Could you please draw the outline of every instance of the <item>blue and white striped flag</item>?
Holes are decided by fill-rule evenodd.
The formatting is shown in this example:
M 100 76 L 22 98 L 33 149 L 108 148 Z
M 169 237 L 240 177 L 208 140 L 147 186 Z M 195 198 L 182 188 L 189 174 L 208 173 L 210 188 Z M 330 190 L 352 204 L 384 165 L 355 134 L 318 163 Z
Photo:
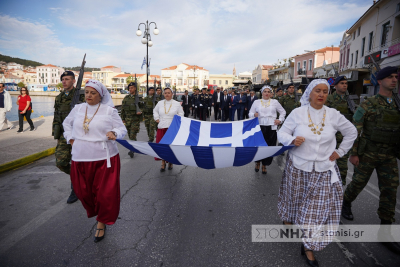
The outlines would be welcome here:
M 132 151 L 163 159 L 174 164 L 193 166 L 208 169 L 220 168 L 245 165 L 251 162 L 279 155 L 294 146 L 268 146 L 263 137 L 257 118 L 240 121 L 228 122 L 214 122 L 193 120 L 175 115 L 175 116 L 167 132 L 159 143 L 150 143 L 137 141 L 123 140 L 116 140 L 122 145 Z
M 141 67 L 142 71 L 143 70 L 143 66 L 147 65 L 146 64 L 146 58 L 145 56 Z

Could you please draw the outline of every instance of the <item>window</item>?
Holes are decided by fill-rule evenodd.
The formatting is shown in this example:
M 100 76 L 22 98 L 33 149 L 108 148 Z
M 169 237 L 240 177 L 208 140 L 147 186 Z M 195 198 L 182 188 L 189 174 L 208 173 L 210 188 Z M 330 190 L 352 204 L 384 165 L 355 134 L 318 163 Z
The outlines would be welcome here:
M 351 55 L 351 60 L 350 63 L 351 61 L 350 66 L 354 65 L 353 64 L 353 52 Z
M 357 30 L 357 37 L 360 36 L 361 25 Z
M 400 3 L 398 3 L 396 9 L 396 13 L 400 11 Z
M 340 57 L 340 66 L 344 65 L 343 64 L 343 55 L 341 52 Z
M 309 62 L 309 70 L 312 70 L 312 61 L 314 60 L 310 59 Z
M 213 84 L 216 84 L 216 80 L 213 80 Z
M 355 53 L 355 63 L 357 66 L 358 60 L 358 49 Z
M 356 32 L 353 32 L 353 40 L 355 40 L 356 34 Z
M 219 80 L 219 85 L 222 85 L 222 80 Z
M 350 64 L 349 63 L 350 51 L 350 50 L 349 48 L 347 51 L 347 60 L 346 65 Z
M 370 32 L 369 34 L 369 38 L 368 51 L 371 51 L 372 49 L 373 36 L 373 32 Z
M 386 23 L 382 25 L 382 31 L 381 46 L 385 46 L 386 45 L 387 37 L 388 39 L 388 34 L 390 27 L 390 21 L 386 22 Z
M 362 40 L 361 53 L 361 57 L 365 56 L 364 55 L 365 47 L 365 36 Z
M 182 80 L 178 79 L 178 85 L 182 85 Z
M 299 72 L 300 68 L 300 64 L 302 63 L 298 62 L 297 65 L 297 69 Z
M 305 71 L 306 70 L 307 62 L 305 59 L 303 62 L 303 70 Z
M 225 80 L 225 85 L 228 85 L 228 80 Z

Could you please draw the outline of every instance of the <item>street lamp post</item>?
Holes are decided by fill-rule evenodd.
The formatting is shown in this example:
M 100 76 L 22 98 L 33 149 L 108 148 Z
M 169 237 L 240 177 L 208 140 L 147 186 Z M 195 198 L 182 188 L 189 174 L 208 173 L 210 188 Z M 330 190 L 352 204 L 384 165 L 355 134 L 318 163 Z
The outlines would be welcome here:
M 196 65 L 194 65 L 194 76 L 193 74 L 194 78 L 193 89 L 194 91 L 195 85 L 195 77 Z
M 153 43 L 151 40 L 150 29 L 150 25 L 153 24 L 155 25 L 155 29 L 153 31 L 154 34 L 157 35 L 159 34 L 159 31 L 155 22 L 150 22 L 150 24 L 147 20 L 146 23 L 140 23 L 138 26 L 138 30 L 136 31 L 136 35 L 139 36 L 143 35 L 142 34 L 142 32 L 140 29 L 140 25 L 144 25 L 145 28 L 142 40 L 141 39 L 142 44 L 146 44 L 146 70 L 147 86 L 146 90 L 148 94 L 148 80 L 149 76 L 148 65 L 148 48 L 149 46 L 152 47 Z

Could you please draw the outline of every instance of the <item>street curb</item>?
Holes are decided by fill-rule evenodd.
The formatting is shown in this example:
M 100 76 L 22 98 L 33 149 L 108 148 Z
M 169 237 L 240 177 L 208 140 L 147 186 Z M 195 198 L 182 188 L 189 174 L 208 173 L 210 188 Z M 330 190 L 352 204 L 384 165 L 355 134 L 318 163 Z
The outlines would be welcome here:
M 0 174 L 7 171 L 23 166 L 37 160 L 47 156 L 49 156 L 55 153 L 55 151 L 56 147 L 54 147 L 49 149 L 30 155 L 13 161 L 0 165 Z

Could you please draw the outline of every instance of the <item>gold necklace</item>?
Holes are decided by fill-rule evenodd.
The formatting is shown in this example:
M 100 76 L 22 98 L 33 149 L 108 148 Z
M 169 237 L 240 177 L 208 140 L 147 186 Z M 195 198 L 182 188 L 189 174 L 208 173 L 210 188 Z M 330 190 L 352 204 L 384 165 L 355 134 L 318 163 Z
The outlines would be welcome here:
M 164 102 L 164 108 L 165 114 L 168 114 L 172 106 L 172 101 L 171 103 L 167 113 L 166 108 L 166 99 Z
M 309 123 L 311 123 L 307 126 L 310 127 L 312 132 L 315 134 L 316 134 L 320 135 L 323 130 L 323 127 L 325 127 L 325 124 L 324 124 L 326 116 L 326 111 L 324 108 L 324 113 L 321 122 L 315 125 L 312 120 L 310 115 L 309 108 L 308 110 L 308 115 Z M 319 129 L 319 125 L 321 124 L 321 126 Z
M 96 111 L 93 116 L 89 119 L 87 116 L 87 113 L 88 107 L 86 107 L 85 117 L 83 123 L 83 129 L 86 135 L 88 133 L 89 129 L 89 125 L 92 120 L 97 113 L 99 109 L 100 105 L 100 102 L 99 105 Z
M 261 98 L 261 103 L 264 108 L 266 108 L 270 106 L 271 99 L 270 98 L 266 104 L 264 104 L 264 103 L 262 99 Z

